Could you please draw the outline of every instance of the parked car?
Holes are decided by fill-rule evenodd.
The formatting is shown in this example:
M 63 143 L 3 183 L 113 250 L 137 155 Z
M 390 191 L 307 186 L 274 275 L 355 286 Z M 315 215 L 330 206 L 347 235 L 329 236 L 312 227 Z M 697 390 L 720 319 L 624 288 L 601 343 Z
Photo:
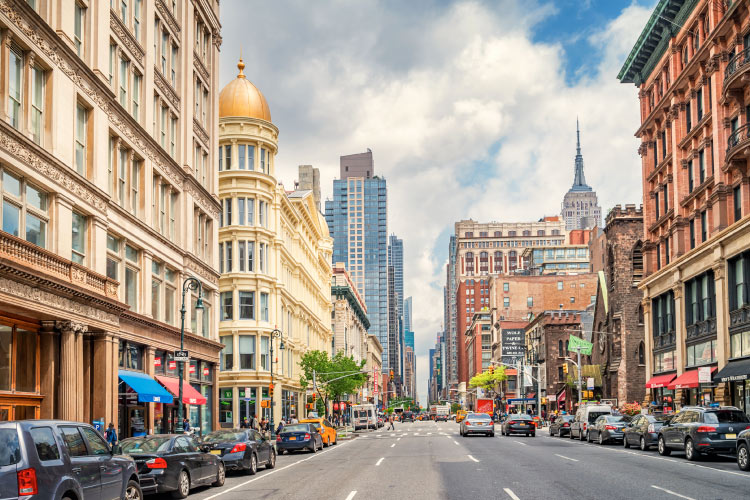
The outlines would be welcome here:
M 526 414 L 509 414 L 502 424 L 501 431 L 501 435 L 509 436 L 512 434 L 524 434 L 533 437 L 535 436 L 536 426 L 531 416 Z
M 664 424 L 670 420 L 671 416 L 667 415 L 656 416 L 652 415 L 636 415 L 623 430 L 623 441 L 624 447 L 637 446 L 643 451 L 647 450 L 658 441 L 658 431 Z
M 14 498 L 32 496 L 45 499 L 78 498 L 118 498 L 132 500 L 139 500 L 143 498 L 134 461 L 128 457 L 117 456 L 95 428 L 88 424 L 55 420 L 26 420 L 18 421 L 0 422 L 0 498 Z
M 580 407 L 577 411 L 574 420 L 571 425 L 570 438 L 577 438 L 583 441 L 587 436 L 588 428 L 595 422 L 597 418 L 603 415 L 608 415 L 612 414 L 611 406 L 607 405 L 593 404 L 587 404 Z
M 287 451 L 294 451 L 307 449 L 314 453 L 319 449 L 324 447 L 322 437 L 315 424 L 307 423 L 286 425 L 279 434 L 277 434 L 276 446 L 279 454 L 282 454 Z
M 599 417 L 595 420 L 594 424 L 589 427 L 587 438 L 588 442 L 596 441 L 601 445 L 613 441 L 618 441 L 623 440 L 623 430 L 629 421 L 628 417 L 611 415 L 604 415 Z
M 269 469 L 275 468 L 276 452 L 274 443 L 263 438 L 260 433 L 252 429 L 222 429 L 210 433 L 201 440 L 201 448 L 205 451 L 221 458 L 227 470 L 242 470 L 251 475 L 256 473 L 259 464 L 263 464 Z
M 460 435 L 465 437 L 471 434 L 477 433 L 486 435 L 492 437 L 495 435 L 494 424 L 490 416 L 484 413 L 469 413 L 460 425 Z
M 173 498 L 186 498 L 193 487 L 204 485 L 223 486 L 225 479 L 225 466 L 219 456 L 202 451 L 192 436 L 181 434 L 159 434 L 124 439 L 116 447 L 134 459 L 137 466 L 141 486 L 145 493 L 155 493 L 170 492 Z
M 746 429 L 738 434 L 737 441 L 737 463 L 739 468 L 744 471 L 750 471 L 750 430 Z
M 329 446 L 337 444 L 337 432 L 333 425 L 327 420 L 323 418 L 319 418 L 315 419 L 305 419 L 300 421 L 299 423 L 312 423 L 318 426 L 323 442 L 323 446 Z
M 559 415 L 552 424 L 550 422 L 549 430 L 550 436 L 557 436 L 562 437 L 562 436 L 570 434 L 570 428 L 572 423 L 574 419 L 574 415 Z
M 659 454 L 664 456 L 670 455 L 672 450 L 684 450 L 686 458 L 691 461 L 699 460 L 702 454 L 735 453 L 737 446 L 737 436 L 741 431 L 750 428 L 750 420 L 745 413 L 735 407 L 694 407 L 685 407 L 668 422 L 659 429 L 658 438 L 658 446 Z

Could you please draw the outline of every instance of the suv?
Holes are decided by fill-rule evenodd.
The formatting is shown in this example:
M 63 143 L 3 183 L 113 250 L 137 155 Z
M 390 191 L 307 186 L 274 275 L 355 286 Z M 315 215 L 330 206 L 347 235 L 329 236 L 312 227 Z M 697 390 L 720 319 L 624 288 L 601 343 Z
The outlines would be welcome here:
M 693 406 L 685 407 L 668 422 L 659 429 L 658 438 L 658 450 L 660 455 L 667 456 L 675 449 L 685 451 L 686 458 L 691 461 L 699 460 L 702 454 L 735 453 L 737 444 L 737 434 L 750 427 L 750 420 L 739 408 L 726 406 L 720 407 L 706 407 Z
M 577 438 L 582 441 L 588 438 L 588 428 L 592 426 L 598 417 L 605 415 L 611 415 L 612 411 L 611 406 L 598 404 L 586 404 L 579 408 L 576 413 L 574 421 L 571 423 L 570 434 L 570 439 Z
M 143 499 L 134 461 L 123 456 L 115 456 L 103 437 L 89 424 L 54 420 L 26 420 L 20 421 L 0 422 L 0 498 L 39 498 L 59 500 L 78 498 L 107 500 L 115 498 L 134 500 Z

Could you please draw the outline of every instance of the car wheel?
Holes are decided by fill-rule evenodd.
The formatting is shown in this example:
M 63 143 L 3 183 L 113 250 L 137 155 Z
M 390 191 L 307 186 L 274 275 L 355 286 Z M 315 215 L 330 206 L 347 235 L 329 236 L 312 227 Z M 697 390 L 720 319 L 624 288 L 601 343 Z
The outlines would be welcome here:
M 642 451 L 646 451 L 650 448 L 649 447 L 646 443 L 645 437 L 643 436 L 641 436 L 639 442 L 639 447 Z
M 271 469 L 275 468 L 276 460 L 276 454 L 275 450 L 271 449 L 270 456 L 268 463 L 266 465 L 266 469 Z
M 586 439 L 589 437 L 589 433 L 587 431 L 586 435 L 581 431 L 579 429 L 579 437 L 580 441 L 588 440 Z
M 598 434 L 598 444 L 603 446 L 604 442 L 603 436 L 601 432 L 600 431 Z
M 528 433 L 526 433 L 525 436 L 528 437 L 531 435 Z
M 337 435 L 332 444 L 333 445 L 335 446 L 337 443 Z
M 586 441 L 590 443 L 593 442 L 593 437 L 592 439 L 591 431 L 587 431 L 585 439 L 586 439 Z M 583 434 L 582 436 L 582 441 L 583 439 Z
M 659 436 L 658 441 L 658 451 L 660 455 L 664 456 L 668 456 L 671 454 L 671 450 L 667 447 L 665 442 L 663 436 Z
M 491 437 L 495 437 L 495 433 L 493 432 L 488 435 Z
M 688 438 L 685 443 L 685 456 L 688 461 L 696 461 L 700 459 L 700 453 L 696 450 L 692 439 Z
M 250 465 L 246 472 L 247 472 L 248 475 L 255 475 L 257 471 L 257 458 L 255 454 L 253 453 L 250 458 Z
M 211 486 L 219 487 L 223 486 L 225 482 L 226 474 L 225 466 L 223 462 L 219 459 L 218 464 L 217 477 L 215 482 Z
M 317 446 L 317 442 L 313 439 L 313 442 L 312 453 L 316 453 L 318 450 Z
M 624 434 L 623 437 L 623 447 L 626 448 L 630 448 L 630 444 L 628 440 L 627 435 Z
M 750 453 L 747 444 L 743 443 L 739 445 L 737 453 L 737 462 L 739 469 L 745 471 L 750 471 Z
M 531 437 L 535 437 L 535 433 L 531 433 Z
M 187 497 L 189 493 L 190 489 L 190 478 L 186 470 L 181 470 L 178 476 L 177 483 L 177 490 L 173 491 L 171 496 L 174 498 L 183 499 Z
M 142 500 L 143 496 L 141 489 L 138 482 L 134 480 L 130 480 L 127 484 L 125 494 L 125 500 Z

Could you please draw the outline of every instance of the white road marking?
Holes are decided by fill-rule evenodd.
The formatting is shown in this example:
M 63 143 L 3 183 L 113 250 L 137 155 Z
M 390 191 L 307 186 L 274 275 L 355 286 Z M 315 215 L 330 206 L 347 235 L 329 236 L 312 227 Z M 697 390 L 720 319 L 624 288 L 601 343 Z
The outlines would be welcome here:
M 457 445 L 459 445 L 459 443 L 458 442 L 454 440 L 453 442 Z
M 415 432 L 414 435 L 414 436 L 418 436 L 419 434 L 419 432 Z
M 479 460 L 478 460 L 471 455 L 467 455 L 471 460 L 475 462 L 479 462 Z
M 515 440 L 514 441 L 514 442 L 523 446 L 525 446 L 528 444 Z
M 395 443 L 394 442 L 391 446 L 391 448 L 395 447 Z
M 504 492 L 513 500 L 520 500 L 520 499 L 512 490 L 508 488 L 504 488 Z
M 398 437 L 397 440 L 398 441 L 402 438 L 400 437 Z
M 357 490 L 352 490 L 346 498 L 346 500 L 352 500 L 356 494 L 357 492 Z
M 376 462 L 375 466 L 379 466 L 384 459 L 384 457 L 382 457 Z
M 562 458 L 566 460 L 573 461 L 573 462 L 577 462 L 580 460 L 564 456 L 563 455 L 555 454 L 555 456 Z
M 654 485 L 650 486 L 655 489 L 659 490 L 677 497 L 682 498 L 688 500 L 695 500 L 691 497 L 685 496 L 670 490 Z
M 433 433 L 431 432 L 427 432 L 427 435 L 431 435 Z

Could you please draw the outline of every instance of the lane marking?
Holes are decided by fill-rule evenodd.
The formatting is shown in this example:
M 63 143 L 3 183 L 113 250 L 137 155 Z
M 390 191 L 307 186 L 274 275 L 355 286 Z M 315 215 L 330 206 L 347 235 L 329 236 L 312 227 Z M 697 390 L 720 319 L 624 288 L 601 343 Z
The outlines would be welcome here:
M 398 437 L 397 440 L 398 441 L 402 438 L 400 437 Z
M 454 440 L 453 442 L 457 445 L 459 445 L 459 443 L 458 442 Z
M 395 443 L 393 443 L 392 445 L 391 443 L 391 448 L 395 447 Z
M 346 498 L 346 500 L 352 500 L 356 494 L 357 492 L 357 490 L 352 490 Z
M 471 455 L 467 455 L 471 460 L 475 462 L 479 462 L 479 460 L 475 458 Z
M 695 500 L 691 497 L 685 496 L 681 494 L 675 492 L 655 485 L 651 485 L 652 488 L 659 490 L 677 497 L 682 498 L 688 500 Z
M 527 444 L 516 440 L 512 441 L 523 446 L 527 446 Z
M 566 460 L 573 461 L 573 462 L 577 462 L 580 460 L 564 456 L 559 454 L 555 454 L 555 456 L 562 458 Z
M 384 457 L 382 457 L 376 462 L 375 466 L 379 466 L 384 459 Z
M 513 500 L 520 500 L 520 499 L 512 490 L 508 488 L 504 488 L 504 492 Z
M 261 479 L 263 479 L 273 474 L 284 470 L 306 461 L 310 460 L 337 449 L 341 449 L 353 441 L 347 441 L 342 443 L 335 448 L 330 448 L 282 467 L 267 471 L 262 475 L 244 482 L 205 498 L 204 500 L 211 500 Z

